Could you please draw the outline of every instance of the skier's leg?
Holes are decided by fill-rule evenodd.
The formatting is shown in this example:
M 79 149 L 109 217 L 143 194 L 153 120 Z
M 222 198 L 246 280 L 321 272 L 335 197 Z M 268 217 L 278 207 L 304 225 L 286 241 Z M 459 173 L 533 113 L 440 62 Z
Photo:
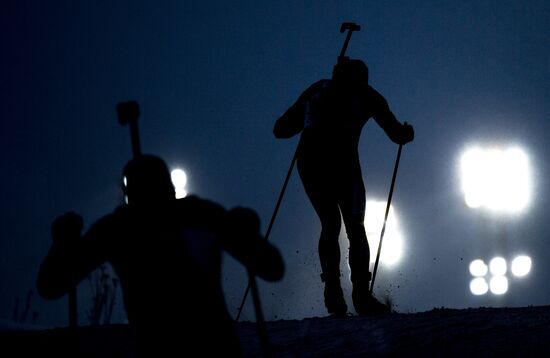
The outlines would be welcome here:
M 321 278 L 325 285 L 324 292 L 325 304 L 329 313 L 338 314 L 338 315 L 347 313 L 347 308 L 340 283 L 340 258 L 341 254 L 338 240 L 341 226 L 341 217 L 336 198 L 331 189 L 330 183 L 321 176 L 315 174 L 314 170 L 299 162 L 298 169 L 305 191 L 321 222 L 321 233 L 318 246 L 320 262 L 322 271 Z
M 371 271 L 369 271 L 370 259 L 370 251 L 364 226 L 365 208 L 365 191 L 360 168 L 358 161 L 355 165 L 350 166 L 350 171 L 343 177 L 343 181 L 339 193 L 339 203 L 347 234 L 350 243 L 349 254 L 349 264 L 351 272 L 351 279 L 353 286 L 352 296 L 354 307 L 357 313 L 361 315 L 370 315 L 380 313 L 384 313 L 389 310 L 388 308 L 377 301 L 370 292 Z
M 322 227 L 318 245 L 321 267 L 324 277 L 340 277 L 340 260 L 341 254 L 338 240 L 340 229 L 340 213 L 336 205 L 324 206 L 315 205 L 316 211 L 320 219 Z
M 339 315 L 344 315 L 347 311 L 347 306 L 344 299 L 340 281 L 340 260 L 341 254 L 338 240 L 341 224 L 340 213 L 336 204 L 330 205 L 321 205 L 315 200 L 316 204 L 315 207 L 321 221 L 322 228 L 318 246 L 321 266 L 322 271 L 321 278 L 325 285 L 324 290 L 324 295 L 325 305 L 329 313 Z
M 349 264 L 351 272 L 351 280 L 354 284 L 370 280 L 369 264 L 370 260 L 370 251 L 364 226 L 365 210 L 365 190 L 359 165 L 357 163 L 347 174 L 343 174 L 341 183 L 339 186 L 339 196 L 338 201 L 342 214 L 348 239 L 350 244 L 349 251 Z

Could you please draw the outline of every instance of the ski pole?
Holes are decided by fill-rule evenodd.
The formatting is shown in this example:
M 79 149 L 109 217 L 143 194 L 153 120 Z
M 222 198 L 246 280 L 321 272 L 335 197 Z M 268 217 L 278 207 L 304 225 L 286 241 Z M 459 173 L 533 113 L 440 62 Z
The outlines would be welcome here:
M 77 299 L 77 289 L 75 285 L 68 293 L 69 321 L 69 326 L 72 330 L 76 330 L 78 327 L 78 320 Z
M 294 155 L 289 168 L 279 196 L 267 230 L 264 238 L 267 242 L 276 217 L 281 203 L 288 183 L 292 173 L 297 157 L 298 152 L 298 148 L 297 148 Z M 238 311 L 236 318 L 238 322 L 242 311 L 252 284 L 252 280 L 250 280 L 244 294 L 240 305 Z
M 251 288 L 254 305 L 255 309 L 256 319 L 256 324 L 257 332 L 263 357 L 267 358 L 271 357 L 269 346 L 269 339 L 268 335 L 267 328 L 263 314 L 258 290 L 254 274 L 251 270 L 248 270 L 250 288 Z
M 389 195 L 385 212 L 384 220 L 381 233 L 380 238 L 377 254 L 373 271 L 371 285 L 370 290 L 371 294 L 373 291 L 376 274 L 379 262 L 383 239 L 386 227 L 386 224 L 388 216 L 394 188 L 395 182 L 402 150 L 402 144 L 400 144 L 398 150 L 397 157 L 395 163 L 389 194 Z
M 78 329 L 78 320 L 77 297 L 77 288 L 75 285 L 68 293 L 69 319 L 69 334 L 70 339 L 69 341 L 70 349 L 76 357 L 80 355 L 80 337 Z
M 269 237 L 270 233 L 276 217 L 285 192 L 288 183 L 290 178 L 297 158 L 299 146 L 296 149 L 284 182 L 273 213 L 265 236 L 265 240 L 267 241 Z M 360 31 L 360 26 L 354 23 L 348 22 L 343 22 L 340 28 L 340 33 L 344 33 L 347 29 L 348 32 L 342 48 L 340 53 L 338 57 L 338 61 L 339 60 L 344 57 L 352 35 L 353 31 Z M 236 320 L 238 322 L 241 314 L 248 295 L 249 289 L 250 291 L 251 282 L 249 282 L 244 294 L 240 305 L 237 313 Z

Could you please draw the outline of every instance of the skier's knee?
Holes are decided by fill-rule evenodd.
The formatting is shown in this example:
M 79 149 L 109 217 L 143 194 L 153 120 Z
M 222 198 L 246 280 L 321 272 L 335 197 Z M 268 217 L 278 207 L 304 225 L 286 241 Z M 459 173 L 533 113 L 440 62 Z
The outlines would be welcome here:
M 322 224 L 321 237 L 328 238 L 338 237 L 340 233 L 341 226 L 340 221 L 323 221 Z
M 367 284 L 371 281 L 372 277 L 372 275 L 368 268 L 363 268 L 365 269 L 358 269 L 352 270 L 350 277 L 351 282 L 356 285 L 359 284 Z

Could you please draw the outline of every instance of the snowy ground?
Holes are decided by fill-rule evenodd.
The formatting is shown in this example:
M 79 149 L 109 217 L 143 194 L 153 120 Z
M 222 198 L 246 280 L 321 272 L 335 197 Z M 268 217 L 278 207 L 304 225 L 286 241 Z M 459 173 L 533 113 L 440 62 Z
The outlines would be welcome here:
M 274 357 L 298 356 L 303 357 L 316 357 L 336 355 L 340 357 L 373 355 L 412 356 L 515 356 L 550 356 L 550 306 L 542 307 L 512 308 L 483 308 L 462 310 L 440 309 L 414 314 L 396 314 L 383 318 L 371 318 L 353 317 L 341 319 L 317 318 L 296 321 L 269 322 L 270 344 Z M 246 356 L 260 356 L 260 350 L 253 323 L 241 324 L 242 340 L 246 348 Z
M 550 356 L 550 306 L 515 308 L 483 308 L 456 310 L 442 308 L 416 314 L 396 314 L 381 318 L 350 317 L 341 319 L 323 317 L 267 322 L 272 357 L 319 357 L 336 356 L 341 357 L 364 356 L 542 356 Z M 8 346 L 15 349 L 15 356 L 25 356 L 29 353 L 48 353 L 57 356 L 73 356 L 71 348 L 64 345 L 69 337 L 67 329 L 23 331 L 6 330 L 0 334 L 0 343 L 4 351 Z M 79 332 L 81 348 L 86 353 L 84 357 L 134 357 L 133 352 L 127 350 L 128 333 L 125 325 L 82 327 Z M 246 356 L 251 357 L 262 356 L 254 322 L 241 322 L 239 329 Z

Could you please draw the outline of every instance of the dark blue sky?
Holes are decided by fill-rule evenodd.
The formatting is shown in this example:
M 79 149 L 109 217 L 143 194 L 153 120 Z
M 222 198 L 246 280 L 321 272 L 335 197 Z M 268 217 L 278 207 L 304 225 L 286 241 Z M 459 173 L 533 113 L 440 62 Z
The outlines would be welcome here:
M 422 311 L 436 306 L 459 307 L 504 304 L 470 296 L 467 264 L 493 242 L 500 231 L 506 231 L 511 251 L 520 250 L 533 256 L 533 273 L 528 279 L 511 282 L 506 305 L 549 304 L 550 239 L 547 155 L 550 151 L 550 4 L 543 0 L 522 1 L 485 0 L 452 2 L 298 1 L 203 1 L 199 2 L 93 1 L 70 2 L 6 1 L 0 5 L 0 44 L 2 52 L 0 71 L 0 151 L 2 199 L 0 203 L 0 318 L 11 319 L 14 300 L 33 288 L 39 264 L 50 245 L 49 228 L 51 220 L 68 209 L 81 213 L 88 225 L 120 203 L 119 175 L 131 153 L 128 131 L 116 122 L 115 104 L 133 98 L 141 104 L 140 128 L 143 151 L 162 156 L 170 166 L 181 166 L 188 172 L 190 192 L 230 207 L 241 205 L 256 209 L 266 228 L 298 139 L 276 140 L 272 135 L 273 122 L 312 82 L 329 76 L 344 39 L 338 28 L 343 21 L 358 22 L 363 29 L 353 36 L 348 55 L 368 62 L 372 85 L 385 96 L 397 118 L 415 125 L 416 141 L 404 149 L 394 200 L 407 248 L 405 259 L 392 271 L 378 272 L 379 294 L 389 293 L 401 311 Z M 287 275 L 281 283 L 261 285 L 267 319 L 325 315 L 316 249 L 319 223 L 294 173 L 270 240 L 280 248 L 287 264 Z M 457 159 L 467 145 L 484 141 L 512 142 L 526 148 L 536 173 L 534 200 L 524 215 L 498 222 L 479 216 L 463 204 L 457 177 Z M 364 127 L 360 150 L 368 198 L 386 200 L 396 149 L 372 120 Z M 227 257 L 224 282 L 229 309 L 236 309 L 246 284 L 245 272 Z M 65 301 L 47 302 L 35 297 L 34 304 L 42 324 L 65 324 Z M 88 308 L 86 285 L 81 286 L 81 313 Z M 252 319 L 251 310 L 243 318 Z

